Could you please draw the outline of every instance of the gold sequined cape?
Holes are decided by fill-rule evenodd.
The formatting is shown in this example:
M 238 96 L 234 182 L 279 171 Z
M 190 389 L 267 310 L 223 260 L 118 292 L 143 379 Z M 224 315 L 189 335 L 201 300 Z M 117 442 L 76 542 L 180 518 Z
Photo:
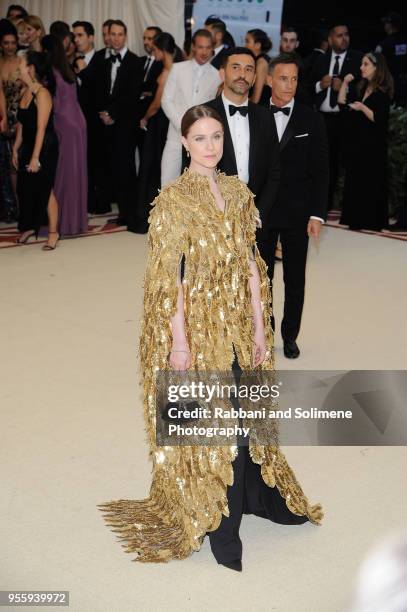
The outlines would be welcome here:
M 139 500 L 120 499 L 99 505 L 109 526 L 117 533 L 126 552 L 138 553 L 134 561 L 159 562 L 185 558 L 199 549 L 207 532 L 218 528 L 223 514 L 228 516 L 227 487 L 233 484 L 233 461 L 237 453 L 237 446 L 157 446 L 155 434 L 156 407 L 155 403 L 156 371 L 168 369 L 168 357 L 172 343 L 170 319 L 176 312 L 178 290 L 176 281 L 181 257 L 185 256 L 185 275 L 183 281 L 185 326 L 192 357 L 192 368 L 200 370 L 231 370 L 234 346 L 241 369 L 251 369 L 253 325 L 249 283 L 249 258 L 254 253 L 260 277 L 262 306 L 267 343 L 272 350 L 273 336 L 270 321 L 271 308 L 270 289 L 266 266 L 258 251 L 255 236 L 258 214 L 251 191 L 236 177 L 218 173 L 217 181 L 225 203 L 225 212 L 220 211 L 210 190 L 208 178 L 186 169 L 181 177 L 163 189 L 153 203 L 148 237 L 149 251 L 144 286 L 144 308 L 140 338 L 140 352 L 146 426 L 153 465 L 153 475 L 149 498 Z M 320 504 L 310 505 L 278 444 L 270 446 L 256 445 L 251 437 L 249 449 L 252 460 L 261 466 L 262 479 L 270 487 L 276 486 L 291 511 L 298 515 L 306 515 L 312 523 L 319 524 L 323 514 Z M 273 369 L 273 350 L 260 367 L 268 370 Z

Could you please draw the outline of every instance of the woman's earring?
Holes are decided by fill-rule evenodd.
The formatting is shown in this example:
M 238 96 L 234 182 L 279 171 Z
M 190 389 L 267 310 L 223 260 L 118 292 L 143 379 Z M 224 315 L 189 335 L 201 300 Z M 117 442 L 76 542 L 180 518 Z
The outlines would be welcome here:
M 190 154 L 189 150 L 186 150 L 187 157 L 189 158 L 190 156 Z

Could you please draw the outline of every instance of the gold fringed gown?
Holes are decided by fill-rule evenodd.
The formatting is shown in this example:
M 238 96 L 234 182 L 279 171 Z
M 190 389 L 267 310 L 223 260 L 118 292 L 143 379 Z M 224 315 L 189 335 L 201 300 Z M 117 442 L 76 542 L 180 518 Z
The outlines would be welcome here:
M 140 339 L 140 351 L 145 419 L 153 468 L 153 477 L 149 497 L 141 500 L 120 499 L 99 505 L 109 526 L 117 533 L 126 552 L 137 553 L 133 561 L 160 562 L 185 558 L 200 548 L 207 532 L 218 528 L 223 514 L 229 516 L 227 487 L 233 484 L 233 462 L 238 452 L 237 446 L 157 446 L 155 434 L 156 408 L 156 372 L 169 368 L 168 357 L 172 344 L 170 320 L 176 311 L 178 291 L 177 278 L 180 262 L 184 255 L 185 271 L 183 283 L 185 326 L 194 369 L 230 371 L 236 351 L 240 368 L 251 370 L 253 325 L 249 279 L 250 273 L 249 258 L 254 251 L 261 284 L 261 297 L 267 346 L 273 348 L 273 334 L 270 322 L 271 306 L 270 289 L 266 266 L 259 253 L 255 241 L 258 214 L 251 191 L 236 177 L 218 173 L 217 182 L 225 202 L 225 212 L 219 211 L 209 187 L 209 179 L 187 169 L 178 179 L 164 188 L 154 201 L 149 219 L 148 258 L 144 287 L 144 306 Z M 296 515 L 305 516 L 314 524 L 319 524 L 323 514 L 320 504 L 310 504 L 278 444 L 265 446 L 257 444 L 250 438 L 249 453 L 253 462 L 261 466 L 261 476 L 268 487 L 277 487 L 289 510 Z M 273 370 L 272 350 L 259 369 Z

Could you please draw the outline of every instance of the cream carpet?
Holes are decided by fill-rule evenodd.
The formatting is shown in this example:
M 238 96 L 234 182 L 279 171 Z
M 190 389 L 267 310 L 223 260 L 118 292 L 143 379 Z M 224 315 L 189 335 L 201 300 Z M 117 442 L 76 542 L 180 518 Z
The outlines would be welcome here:
M 405 527 L 407 494 L 405 483 L 406 447 L 286 447 L 286 455 L 311 502 L 322 502 L 326 514 L 323 525 L 281 526 L 256 517 L 242 517 L 243 571 L 240 575 L 216 564 L 206 539 L 202 550 L 183 561 L 154 565 L 133 564 L 103 520 L 96 504 L 121 497 L 142 498 L 148 494 L 151 475 L 139 397 L 137 347 L 147 237 L 123 233 L 62 241 L 54 252 L 43 253 L 39 244 L 4 250 L 0 256 L 1 344 L 1 458 L 0 589 L 70 590 L 70 610 L 84 612 L 259 610 L 286 612 L 344 612 L 348 607 L 356 571 L 363 556 L 378 539 L 394 528 Z M 407 251 L 403 242 L 327 228 L 318 246 L 310 249 L 303 325 L 299 343 L 303 355 L 292 363 L 282 356 L 280 334 L 276 336 L 277 367 L 306 369 L 406 369 L 407 328 L 405 324 Z M 282 305 L 282 275 L 279 263 L 275 289 L 276 321 L 280 322 Z

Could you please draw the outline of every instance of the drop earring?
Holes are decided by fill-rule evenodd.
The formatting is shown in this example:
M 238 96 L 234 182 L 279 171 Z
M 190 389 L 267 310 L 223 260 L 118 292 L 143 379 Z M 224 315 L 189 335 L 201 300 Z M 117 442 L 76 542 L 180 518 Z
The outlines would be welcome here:
M 189 150 L 186 150 L 186 154 L 188 158 L 190 157 L 190 153 Z

